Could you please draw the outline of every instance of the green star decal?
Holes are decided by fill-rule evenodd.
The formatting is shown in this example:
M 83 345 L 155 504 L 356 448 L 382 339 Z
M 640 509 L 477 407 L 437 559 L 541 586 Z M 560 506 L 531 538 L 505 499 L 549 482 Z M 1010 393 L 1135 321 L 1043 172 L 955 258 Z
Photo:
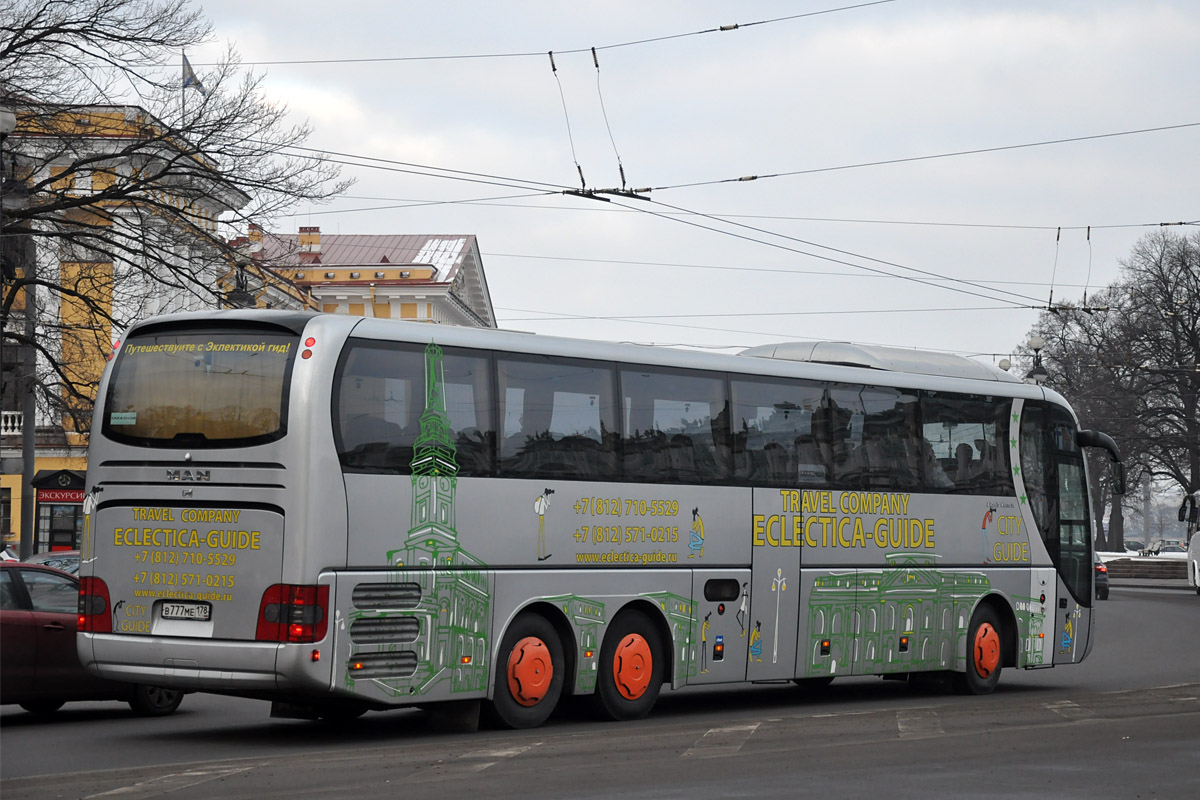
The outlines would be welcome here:
M 1021 495 L 1019 499 L 1020 503 L 1023 505 L 1027 503 L 1027 496 L 1025 495 Z
M 1019 414 L 1014 412 L 1012 415 L 1012 421 L 1016 422 L 1017 421 L 1019 420 Z
M 1014 465 L 1013 470 L 1014 475 L 1019 475 L 1020 473 L 1020 468 L 1019 466 L 1015 466 Z
M 1011 448 L 1015 449 L 1017 446 L 1017 441 L 1014 437 L 1013 439 L 1010 439 L 1010 444 Z

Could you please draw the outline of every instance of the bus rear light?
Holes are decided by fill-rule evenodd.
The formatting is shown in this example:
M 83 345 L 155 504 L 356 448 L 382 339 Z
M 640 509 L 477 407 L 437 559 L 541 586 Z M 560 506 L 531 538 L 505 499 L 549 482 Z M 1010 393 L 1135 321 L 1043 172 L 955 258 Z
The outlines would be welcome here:
M 320 641 L 325 638 L 328 622 L 329 586 L 277 584 L 269 587 L 262 596 L 256 631 L 256 640 L 293 643 L 307 643 Z
M 108 588 L 102 579 L 91 576 L 84 576 L 80 581 L 77 628 L 78 632 L 103 633 L 111 633 L 113 629 L 113 620 L 109 613 L 110 599 Z
M 309 336 L 311 337 L 307 337 L 304 343 L 304 346 L 310 348 L 316 346 L 316 338 Z

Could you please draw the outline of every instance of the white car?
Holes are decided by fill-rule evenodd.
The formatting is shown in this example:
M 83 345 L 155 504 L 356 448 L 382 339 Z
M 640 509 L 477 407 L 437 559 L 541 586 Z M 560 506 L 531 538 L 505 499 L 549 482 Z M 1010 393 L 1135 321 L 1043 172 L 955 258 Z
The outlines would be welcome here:
M 1191 538 L 1187 553 L 1187 563 L 1188 579 L 1189 585 L 1196 588 L 1197 594 L 1200 594 L 1200 533 L 1196 533 Z

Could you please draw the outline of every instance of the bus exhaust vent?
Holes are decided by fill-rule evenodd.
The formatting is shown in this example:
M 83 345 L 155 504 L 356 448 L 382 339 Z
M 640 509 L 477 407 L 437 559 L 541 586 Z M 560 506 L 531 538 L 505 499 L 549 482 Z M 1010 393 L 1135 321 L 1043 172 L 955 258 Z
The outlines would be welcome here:
M 348 664 L 349 675 L 354 679 L 383 678 L 398 678 L 409 677 L 415 673 L 418 661 L 415 651 L 393 651 L 395 652 L 369 653 L 352 656 Z
M 352 642 L 356 644 L 405 643 L 416 641 L 420 633 L 419 619 L 411 616 L 391 616 L 387 617 L 373 617 L 356 619 L 350 626 L 350 637 Z
M 352 601 L 357 608 L 370 610 L 416 608 L 421 598 L 421 590 L 419 584 L 411 581 L 401 583 L 366 583 L 357 585 L 353 590 Z

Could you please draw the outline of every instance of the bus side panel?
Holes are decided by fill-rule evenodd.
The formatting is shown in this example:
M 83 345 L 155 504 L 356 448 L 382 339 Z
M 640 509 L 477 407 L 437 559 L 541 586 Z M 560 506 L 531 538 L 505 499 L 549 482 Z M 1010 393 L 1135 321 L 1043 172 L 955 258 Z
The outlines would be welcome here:
M 818 677 L 883 674 L 965 669 L 967 635 L 972 615 L 983 596 L 1001 596 L 1014 614 L 1019 666 L 1034 658 L 1051 630 L 1042 606 L 1029 593 L 1029 575 L 1023 568 L 937 569 L 921 566 L 898 566 L 881 570 L 804 570 L 801 584 L 801 628 L 796 677 Z
M 551 480 L 447 478 L 444 488 L 403 475 L 345 474 L 344 479 L 348 501 L 350 537 L 347 563 L 352 567 L 399 566 L 407 549 L 423 540 L 427 531 L 434 530 L 439 539 L 453 539 L 469 556 L 490 568 L 539 568 L 584 567 L 645 569 L 666 566 L 699 568 L 711 563 L 749 565 L 750 556 L 751 491 L 742 487 L 701 487 L 669 484 L 651 485 Z M 421 516 L 423 510 L 437 510 L 426 519 Z
M 750 586 L 749 614 L 745 621 L 745 634 L 747 646 L 747 680 L 792 679 L 796 674 L 796 663 L 801 555 L 803 542 L 801 509 L 798 490 L 755 489 L 753 493 L 752 542 L 752 578 Z
M 698 670 L 694 677 L 689 678 L 688 684 L 712 684 L 738 682 L 746 679 L 750 636 L 753 628 L 750 613 L 751 570 L 730 568 L 722 569 L 693 570 L 693 595 L 696 600 Z
M 1019 624 L 1028 618 L 1028 624 L 1024 631 L 1024 637 L 1016 666 L 1031 668 L 1053 665 L 1054 647 L 1054 622 L 1048 611 L 1056 606 L 1059 581 L 1053 567 L 1037 567 L 1030 571 L 1030 590 L 1026 599 L 1015 597 L 1015 607 Z M 1044 549 L 1038 540 L 1039 548 Z
M 679 688 L 699 673 L 697 606 L 691 595 L 691 572 L 687 570 L 655 570 L 517 571 L 497 572 L 494 611 L 494 637 L 490 648 L 494 659 L 506 629 L 522 610 L 534 604 L 548 604 L 570 627 L 575 642 L 563 642 L 564 650 L 574 647 L 574 693 L 588 694 L 595 690 L 601 648 L 607 625 L 630 603 L 638 602 L 642 608 L 655 607 L 670 639 L 663 644 L 672 652 L 673 686 Z
M 480 698 L 486 695 L 489 675 L 489 647 L 494 575 L 471 564 L 457 564 L 457 568 L 340 572 L 337 581 L 332 689 L 367 700 L 397 705 L 440 700 Z
M 1092 617 L 1093 609 L 1085 607 L 1075 600 L 1060 576 L 1056 576 L 1058 591 L 1058 600 L 1054 610 L 1054 618 L 1053 661 L 1054 665 L 1078 663 L 1084 659 L 1090 650 Z

